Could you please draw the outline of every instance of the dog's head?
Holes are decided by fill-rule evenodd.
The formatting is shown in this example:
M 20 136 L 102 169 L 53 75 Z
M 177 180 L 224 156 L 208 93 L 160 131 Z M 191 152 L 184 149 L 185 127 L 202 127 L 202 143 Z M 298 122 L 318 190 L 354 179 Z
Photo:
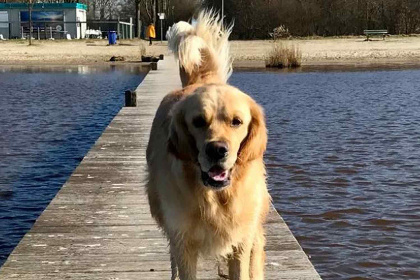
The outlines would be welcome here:
M 208 187 L 219 190 L 230 185 L 231 175 L 237 166 L 262 157 L 266 148 L 267 136 L 263 111 L 254 100 L 234 87 L 226 85 L 206 85 L 199 88 L 192 94 L 188 96 L 177 104 L 172 112 L 172 118 L 171 129 L 168 144 L 169 151 L 181 160 L 194 162 L 199 167 L 203 184 Z

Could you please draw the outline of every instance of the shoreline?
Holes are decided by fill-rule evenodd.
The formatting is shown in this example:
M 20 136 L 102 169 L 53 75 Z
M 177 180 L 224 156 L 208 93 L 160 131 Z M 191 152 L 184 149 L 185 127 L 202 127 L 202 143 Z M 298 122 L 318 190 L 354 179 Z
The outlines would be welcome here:
M 265 60 L 235 60 L 233 63 L 233 69 L 253 71 L 251 70 L 274 72 L 300 72 L 323 71 L 345 71 L 390 70 L 397 70 L 420 69 L 420 60 L 416 61 L 409 59 L 404 60 L 388 59 L 380 59 L 382 60 L 358 61 L 345 60 L 327 61 L 319 61 L 303 62 L 301 66 L 297 68 L 270 68 L 265 66 Z M 91 66 L 100 67 L 104 67 L 115 66 L 119 67 L 124 66 L 131 66 L 145 68 L 149 67 L 149 63 L 138 61 L 120 61 L 116 62 L 106 61 L 84 61 L 76 60 L 63 62 L 55 61 L 20 61 L 14 61 L 0 62 L 0 73 L 2 68 L 10 68 L 15 69 L 25 67 L 50 67 L 54 68 L 67 67 L 87 67 Z
M 264 69 L 267 71 L 292 71 L 299 72 L 299 70 L 303 71 L 320 70 L 354 70 L 385 69 L 415 69 L 420 68 L 420 60 L 414 61 L 411 59 L 379 59 L 377 60 L 365 60 L 361 61 L 347 60 L 340 60 L 330 61 L 326 60 L 322 61 L 318 61 L 302 62 L 301 66 L 297 68 L 275 68 L 265 67 L 265 61 L 261 60 L 247 60 L 233 61 L 234 69 Z
M 280 40 L 285 44 L 298 48 L 302 54 L 302 70 L 311 69 L 361 69 L 420 68 L 420 36 L 392 36 L 384 40 L 377 40 L 366 43 L 362 37 L 333 38 L 303 38 Z M 148 55 L 168 54 L 167 43 L 158 41 L 154 42 L 153 46 L 148 46 L 144 40 L 121 40 L 117 46 L 108 46 L 106 40 L 77 40 L 35 41 L 34 46 L 28 46 L 26 41 L 18 40 L 0 41 L 0 66 L 52 66 L 83 65 L 87 66 L 128 65 L 142 65 L 140 58 L 143 50 Z M 273 46 L 273 40 L 255 40 L 251 41 L 230 41 L 231 54 L 234 61 L 234 69 L 255 69 L 280 70 L 265 67 L 264 59 Z M 113 56 L 122 56 L 126 60 L 121 62 L 110 62 L 109 59 Z

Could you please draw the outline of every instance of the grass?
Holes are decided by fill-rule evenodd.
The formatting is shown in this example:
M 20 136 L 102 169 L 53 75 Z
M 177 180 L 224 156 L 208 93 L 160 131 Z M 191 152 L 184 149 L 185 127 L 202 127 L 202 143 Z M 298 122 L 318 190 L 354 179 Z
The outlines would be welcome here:
M 296 68 L 301 66 L 302 56 L 300 49 L 295 46 L 290 44 L 286 44 L 280 41 L 275 41 L 272 48 L 270 52 L 266 58 L 266 67 L 287 68 Z

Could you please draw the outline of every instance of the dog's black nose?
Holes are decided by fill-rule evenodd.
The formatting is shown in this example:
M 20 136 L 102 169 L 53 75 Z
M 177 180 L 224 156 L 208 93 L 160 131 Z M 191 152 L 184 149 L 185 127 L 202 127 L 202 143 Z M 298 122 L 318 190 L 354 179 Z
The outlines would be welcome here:
M 217 160 L 219 160 L 227 156 L 228 152 L 228 146 L 225 142 L 219 141 L 215 141 L 208 143 L 206 146 L 206 153 L 209 158 L 216 161 Z

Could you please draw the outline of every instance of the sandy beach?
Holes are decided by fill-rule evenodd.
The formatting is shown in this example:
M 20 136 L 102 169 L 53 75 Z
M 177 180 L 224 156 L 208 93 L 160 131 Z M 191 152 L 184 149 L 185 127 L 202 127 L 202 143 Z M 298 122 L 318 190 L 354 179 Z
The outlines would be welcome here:
M 28 47 L 28 42 L 19 40 L 0 41 L 0 65 L 20 65 L 57 64 L 61 65 L 74 64 L 107 64 L 112 56 L 123 56 L 127 62 L 139 62 L 142 46 L 146 47 L 146 53 L 151 55 L 168 54 L 166 42 L 155 42 L 153 46 L 148 46 L 145 41 L 135 40 L 122 40 L 115 46 L 108 46 L 106 40 L 39 41 L 34 41 L 34 45 Z M 333 38 L 300 39 L 284 40 L 284 43 L 296 46 L 302 51 L 302 66 L 321 65 L 334 65 L 375 64 L 420 64 L 420 36 L 391 36 L 384 40 L 378 38 L 373 41 L 366 42 L 363 37 Z M 254 40 L 256 41 L 231 41 L 231 53 L 235 60 L 235 65 L 245 67 L 261 67 L 266 56 L 273 45 L 273 41 Z

